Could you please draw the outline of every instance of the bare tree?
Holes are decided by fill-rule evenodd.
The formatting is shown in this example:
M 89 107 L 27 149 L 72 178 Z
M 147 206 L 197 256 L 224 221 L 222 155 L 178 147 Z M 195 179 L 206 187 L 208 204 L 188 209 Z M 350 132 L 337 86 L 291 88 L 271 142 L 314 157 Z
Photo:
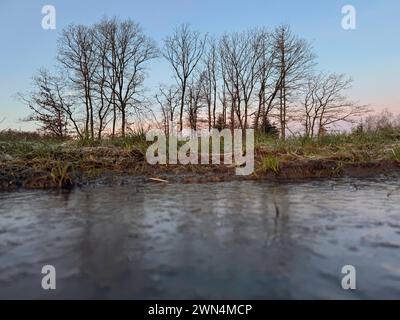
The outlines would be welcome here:
M 227 34 L 223 36 L 220 43 L 221 63 L 224 74 L 222 78 L 231 97 L 232 104 L 232 108 L 236 114 L 240 127 L 245 130 L 248 126 L 249 109 L 252 96 L 260 70 L 260 66 L 259 62 L 263 54 L 263 50 L 260 39 L 260 34 L 256 29 L 246 32 Z
M 227 124 L 227 114 L 228 102 L 226 86 L 226 82 L 225 79 L 222 83 L 222 92 L 219 93 L 218 96 L 220 102 L 222 107 L 222 112 L 219 116 L 217 120 L 219 129 L 220 128 L 226 128 Z M 224 74 L 222 71 L 222 75 Z
M 237 99 L 237 95 L 234 82 L 235 78 L 233 76 L 234 72 L 234 68 L 230 62 L 228 55 L 225 48 L 226 45 L 221 38 L 219 43 L 220 63 L 220 72 L 222 80 L 222 95 L 219 97 L 222 105 L 223 111 L 223 116 L 224 124 L 227 125 L 228 121 L 228 111 L 230 111 L 229 117 L 230 129 L 233 132 L 235 125 L 235 108 Z M 230 108 L 230 110 L 227 109 Z
M 188 92 L 187 99 L 188 101 L 187 106 L 187 110 L 190 129 L 197 130 L 200 109 L 201 110 L 204 106 L 201 101 L 204 99 L 203 92 L 204 82 L 206 82 L 206 73 L 201 73 L 198 79 L 194 79 L 189 83 L 188 88 Z
M 207 43 L 205 56 L 203 60 L 204 69 L 202 77 L 204 81 L 202 81 L 203 91 L 203 97 L 206 102 L 208 110 L 208 126 L 209 130 L 216 125 L 216 119 L 217 97 L 217 80 L 218 56 L 217 45 L 215 39 L 210 39 Z
M 190 30 L 189 24 L 184 24 L 175 30 L 172 36 L 165 38 L 164 43 L 164 50 L 163 55 L 171 65 L 174 71 L 174 75 L 180 90 L 181 95 L 180 99 L 179 130 L 182 131 L 183 127 L 183 114 L 185 102 L 185 97 L 190 77 L 198 64 L 203 54 L 205 46 L 206 36 L 202 37 L 199 32 Z
M 261 28 L 259 38 L 261 50 L 261 56 L 259 62 L 258 91 L 257 95 L 258 97 L 258 107 L 255 114 L 254 125 L 255 130 L 258 131 L 260 124 L 263 129 L 269 124 L 269 116 L 274 106 L 274 102 L 281 85 L 282 77 L 279 71 L 277 72 L 276 64 L 277 51 L 270 33 Z M 261 118 L 261 124 L 259 123 Z
M 99 24 L 94 25 L 94 33 L 98 66 L 95 73 L 95 78 L 94 97 L 97 103 L 97 108 L 96 108 L 98 119 L 97 139 L 102 139 L 102 134 L 110 120 L 109 117 L 112 110 L 112 138 L 115 134 L 117 115 L 117 108 L 115 96 L 117 81 L 116 69 L 112 65 L 116 65 L 115 46 L 115 33 L 117 26 L 115 19 L 104 19 Z
M 293 34 L 289 26 L 279 26 L 273 34 L 275 45 L 275 49 L 277 53 L 276 60 L 277 71 L 280 75 L 279 98 L 279 114 L 281 138 L 285 140 L 288 120 L 289 97 L 298 92 L 312 70 L 314 63 L 315 56 L 312 51 L 309 43 Z
M 178 97 L 179 95 L 179 90 L 172 86 L 167 87 L 165 86 L 160 86 L 159 91 L 155 96 L 155 98 L 160 107 L 163 117 L 163 130 L 168 137 L 170 130 L 170 123 L 173 123 L 175 120 L 175 112 L 179 105 L 180 101 Z
M 116 94 L 121 114 L 121 128 L 122 136 L 125 136 L 126 120 L 126 110 L 128 106 L 132 106 L 137 107 L 140 101 L 134 99 L 139 95 L 144 80 L 145 72 L 145 63 L 157 56 L 157 50 L 153 41 L 144 35 L 140 27 L 132 21 L 127 21 L 120 24 L 116 39 L 117 47 L 116 53 L 117 59 L 116 71 L 117 77 L 117 89 Z
M 137 112 L 140 104 L 141 92 L 146 72 L 146 65 L 148 61 L 157 57 L 158 51 L 153 40 L 146 36 L 143 32 L 140 26 L 131 20 L 119 22 L 115 21 L 116 27 L 111 29 L 116 32 L 110 35 L 111 50 L 113 59 L 108 61 L 111 65 L 112 71 L 116 78 L 116 84 L 115 95 L 118 107 L 121 114 L 121 135 L 125 136 L 127 121 L 127 112 L 129 107 L 133 107 L 133 112 Z
M 117 67 L 117 54 L 116 56 L 117 48 L 116 37 L 118 25 L 118 22 L 116 18 L 109 19 L 105 18 L 99 23 L 96 28 L 97 30 L 98 46 L 105 49 L 104 55 L 105 59 L 104 63 L 107 67 L 108 72 L 105 78 L 105 85 L 111 92 L 112 118 L 112 133 L 111 135 L 113 139 L 116 133 L 116 129 L 118 114 L 118 108 L 116 100 L 116 92 L 118 75 L 116 65 Z
M 352 83 L 352 79 L 343 74 L 324 74 L 320 73 L 312 77 L 308 80 L 302 104 L 302 121 L 304 125 L 306 136 L 310 137 L 319 136 L 328 130 L 329 127 L 339 122 L 352 122 L 354 118 L 365 114 L 368 110 L 367 106 L 360 105 L 352 101 L 345 95 L 345 91 L 351 87 Z
M 31 121 L 40 122 L 43 131 L 57 137 L 67 137 L 69 129 L 68 127 L 71 122 L 77 135 L 82 138 L 82 134 L 76 121 L 73 114 L 73 104 L 66 92 L 66 86 L 62 81 L 61 77 L 52 76 L 47 70 L 41 69 L 33 79 L 34 90 L 27 95 L 18 94 L 18 95 L 22 102 L 28 105 L 33 112 L 26 120 Z
M 65 68 L 69 75 L 69 77 L 73 84 L 73 87 L 78 90 L 78 97 L 83 100 L 85 107 L 85 137 L 94 138 L 94 116 L 93 97 L 94 77 L 98 63 L 96 56 L 96 52 L 93 29 L 82 25 L 71 25 L 63 30 L 60 40 L 59 38 L 58 60 Z

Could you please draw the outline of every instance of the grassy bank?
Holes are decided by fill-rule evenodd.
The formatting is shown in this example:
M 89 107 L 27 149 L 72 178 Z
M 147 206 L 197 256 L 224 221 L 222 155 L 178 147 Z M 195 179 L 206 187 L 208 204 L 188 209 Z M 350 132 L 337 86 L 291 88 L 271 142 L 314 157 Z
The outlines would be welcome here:
M 257 136 L 255 148 L 255 170 L 251 176 L 241 177 L 235 175 L 234 166 L 218 165 L 149 165 L 146 161 L 144 155 L 149 144 L 141 134 L 113 140 L 91 141 L 58 140 L 36 134 L 8 131 L 0 133 L 0 188 L 4 190 L 20 187 L 31 188 L 66 188 L 97 181 L 105 178 L 111 181 L 118 181 L 118 177 L 129 176 L 138 176 L 146 178 L 157 178 L 169 181 L 189 182 L 196 181 L 217 181 L 237 179 L 280 179 L 349 176 L 368 176 L 400 170 L 400 130 L 380 130 L 374 132 L 330 135 L 326 135 L 317 139 L 303 138 L 291 138 L 284 141 L 266 136 Z

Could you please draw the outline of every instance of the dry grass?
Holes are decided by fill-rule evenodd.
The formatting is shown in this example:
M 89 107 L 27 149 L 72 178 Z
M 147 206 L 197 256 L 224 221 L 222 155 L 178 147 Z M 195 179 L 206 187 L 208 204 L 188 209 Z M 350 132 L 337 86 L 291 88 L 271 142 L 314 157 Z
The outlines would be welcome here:
M 62 141 L 33 134 L 2 132 L 0 136 L 0 187 L 14 186 L 53 187 L 71 187 L 75 182 L 98 177 L 105 173 L 111 173 L 135 175 L 141 174 L 156 175 L 166 173 L 200 175 L 204 177 L 214 177 L 219 174 L 224 175 L 231 174 L 234 169 L 230 167 L 194 165 L 186 166 L 149 166 L 144 157 L 146 150 L 150 143 L 146 141 L 142 135 L 130 136 L 114 140 L 108 139 L 101 141 L 82 141 L 66 140 Z M 296 166 L 296 175 L 311 175 L 318 171 L 318 176 L 324 171 L 329 171 L 329 175 L 339 175 L 347 165 L 364 165 L 380 163 L 400 163 L 400 132 L 377 132 L 376 133 L 329 135 L 317 139 L 293 138 L 284 141 L 264 136 L 257 136 L 255 148 L 255 177 L 265 174 L 284 175 L 285 169 Z

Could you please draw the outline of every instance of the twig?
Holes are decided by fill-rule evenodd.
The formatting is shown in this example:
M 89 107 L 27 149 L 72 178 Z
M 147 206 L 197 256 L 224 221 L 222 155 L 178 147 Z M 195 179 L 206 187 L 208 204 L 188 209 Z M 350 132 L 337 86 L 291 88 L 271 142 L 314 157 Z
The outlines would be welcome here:
M 159 182 L 168 183 L 168 181 L 163 179 L 155 178 L 149 178 L 149 180 L 155 181 Z

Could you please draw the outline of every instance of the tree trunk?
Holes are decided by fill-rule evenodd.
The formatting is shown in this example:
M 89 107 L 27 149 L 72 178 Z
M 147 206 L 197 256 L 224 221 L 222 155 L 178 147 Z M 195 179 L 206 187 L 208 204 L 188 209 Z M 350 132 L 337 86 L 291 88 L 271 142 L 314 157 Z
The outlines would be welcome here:
M 122 120 L 121 129 L 121 133 L 122 137 L 125 137 L 126 117 L 125 111 L 125 107 L 122 107 L 121 110 L 121 122 Z

